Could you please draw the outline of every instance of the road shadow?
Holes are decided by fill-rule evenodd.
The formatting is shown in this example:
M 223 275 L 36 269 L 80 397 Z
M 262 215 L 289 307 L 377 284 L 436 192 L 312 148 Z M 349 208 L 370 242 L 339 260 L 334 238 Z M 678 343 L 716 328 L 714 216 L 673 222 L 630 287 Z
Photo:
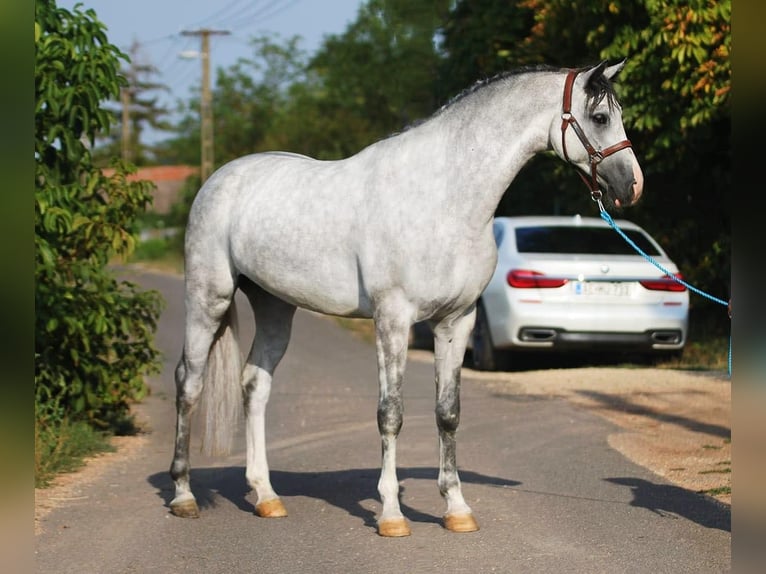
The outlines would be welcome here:
M 363 502 L 372 499 L 379 500 L 377 490 L 380 468 L 357 468 L 344 470 L 320 472 L 295 472 L 271 470 L 271 482 L 282 497 L 303 496 L 322 500 L 360 519 L 366 527 L 376 528 L 376 514 L 363 506 Z M 630 487 L 633 497 L 630 506 L 644 508 L 664 518 L 685 518 L 704 527 L 731 532 L 731 507 L 714 499 L 673 485 L 659 484 L 635 477 L 613 477 L 603 479 L 610 483 Z M 245 479 L 245 468 L 241 466 L 191 469 L 191 486 L 201 510 L 215 508 L 218 497 L 226 499 L 244 512 L 255 514 L 255 507 L 250 501 L 251 490 Z M 520 486 L 518 481 L 489 476 L 465 470 L 460 470 L 461 483 L 507 487 Z M 152 474 L 148 479 L 167 508 L 174 495 L 174 486 L 168 472 Z M 398 469 L 399 480 L 418 479 L 436 481 L 438 469 L 434 467 L 405 467 Z M 402 513 L 412 522 L 429 523 L 441 523 L 442 517 L 421 511 L 401 501 Z M 406 495 L 407 484 L 401 484 L 401 496 Z
M 380 468 L 356 469 L 321 472 L 293 472 L 272 470 L 270 474 L 272 483 L 280 496 L 304 496 L 319 499 L 339 508 L 362 520 L 365 526 L 376 528 L 376 515 L 363 506 L 363 502 L 373 498 L 379 501 L 377 485 L 380 474 Z M 216 497 L 224 497 L 244 512 L 255 513 L 255 506 L 248 500 L 251 490 L 245 478 L 245 467 L 238 466 L 192 469 L 190 475 L 191 486 L 200 509 L 215 507 Z M 521 485 L 517 481 L 488 476 L 466 470 L 460 470 L 461 483 L 507 487 Z M 438 471 L 436 467 L 399 467 L 397 473 L 400 482 L 410 479 L 432 480 L 435 488 Z M 168 472 L 152 474 L 147 481 L 156 488 L 167 508 L 174 495 L 174 486 Z M 401 508 L 404 515 L 413 522 L 432 523 L 441 523 L 442 517 L 422 512 L 402 502 Z M 401 497 L 406 493 L 406 484 L 401 484 Z
M 633 477 L 615 477 L 603 479 L 610 483 L 630 487 L 634 499 L 630 502 L 630 506 L 644 508 L 663 517 L 670 518 L 683 517 L 704 527 L 731 532 L 731 507 L 716 500 L 683 488 L 671 485 L 656 484 L 649 481 Z
M 725 426 L 701 422 L 687 417 L 661 412 L 644 406 L 638 405 L 623 397 L 597 391 L 579 390 L 578 394 L 591 399 L 611 409 L 616 411 L 645 416 L 661 422 L 671 423 L 689 430 L 714 436 L 727 440 L 731 440 L 731 429 Z

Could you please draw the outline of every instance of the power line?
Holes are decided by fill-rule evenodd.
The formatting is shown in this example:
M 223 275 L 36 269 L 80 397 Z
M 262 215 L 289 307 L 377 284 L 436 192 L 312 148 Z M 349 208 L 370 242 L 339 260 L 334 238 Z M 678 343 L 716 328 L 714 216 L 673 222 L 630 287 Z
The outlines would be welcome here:
M 264 8 L 262 12 L 259 12 L 253 15 L 259 18 L 259 24 L 269 19 L 274 17 L 290 8 L 302 0 L 291 0 L 280 6 L 273 7 L 273 4 Z M 234 28 L 240 30 L 249 27 L 249 24 L 244 24 Z M 274 9 L 270 12 L 266 12 L 270 8 Z
M 283 0 L 272 0 L 264 5 L 256 3 L 232 17 L 225 19 L 223 25 L 236 29 L 246 28 L 263 20 L 262 15 L 267 14 L 271 17 L 289 7 L 299 0 L 289 0 L 286 2 Z M 253 21 L 258 19 L 258 22 Z
M 193 41 L 191 38 L 184 38 L 182 44 L 180 45 L 176 42 L 163 56 L 162 63 L 159 67 L 164 70 L 164 74 L 169 75 L 180 65 L 181 61 L 179 54 L 188 49 L 192 45 Z
M 227 18 L 232 15 L 223 16 L 225 13 L 234 8 L 238 4 L 242 2 L 243 0 L 234 0 L 216 12 L 209 16 L 199 21 L 194 25 L 200 27 L 205 25 L 209 25 L 215 23 L 220 23 L 215 19 L 222 18 Z M 252 0 L 244 0 L 245 4 L 252 2 Z M 249 9 L 246 7 L 244 7 L 239 11 Z

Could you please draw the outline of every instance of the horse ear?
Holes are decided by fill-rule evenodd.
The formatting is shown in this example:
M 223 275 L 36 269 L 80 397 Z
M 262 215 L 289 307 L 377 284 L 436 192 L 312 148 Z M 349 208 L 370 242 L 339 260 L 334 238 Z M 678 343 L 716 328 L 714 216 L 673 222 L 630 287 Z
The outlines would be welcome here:
M 586 83 L 590 82 L 602 75 L 608 80 L 612 80 L 622 68 L 627 60 L 623 59 L 623 60 L 611 66 L 607 66 L 607 60 L 603 60 L 598 64 L 589 69 L 582 74 Z
M 598 64 L 588 69 L 581 74 L 583 80 L 586 85 L 601 75 L 606 67 L 607 63 L 605 59 Z
M 606 67 L 603 72 L 606 77 L 611 81 L 622 69 L 625 65 L 626 59 L 624 59 L 617 63 L 611 66 Z

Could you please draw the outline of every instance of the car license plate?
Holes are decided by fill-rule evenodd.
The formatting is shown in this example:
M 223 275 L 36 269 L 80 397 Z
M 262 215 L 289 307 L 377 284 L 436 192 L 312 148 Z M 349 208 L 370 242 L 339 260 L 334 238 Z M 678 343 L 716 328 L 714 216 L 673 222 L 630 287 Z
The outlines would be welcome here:
M 591 281 L 577 281 L 573 283 L 573 290 L 575 295 L 592 296 L 597 296 L 620 297 L 630 295 L 630 284 L 625 282 Z

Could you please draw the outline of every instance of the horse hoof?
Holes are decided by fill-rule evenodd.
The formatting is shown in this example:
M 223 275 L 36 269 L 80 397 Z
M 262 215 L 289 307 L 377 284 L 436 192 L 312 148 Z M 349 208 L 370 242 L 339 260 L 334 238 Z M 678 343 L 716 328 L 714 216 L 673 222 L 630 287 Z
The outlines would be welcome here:
M 478 524 L 472 514 L 453 514 L 453 515 L 444 515 L 444 524 L 445 528 L 453 532 L 471 532 L 480 530 Z
M 287 516 L 286 510 L 283 504 L 279 498 L 267 500 L 256 505 L 256 514 L 261 517 L 274 518 Z
M 409 526 L 404 518 L 396 518 L 382 521 L 378 523 L 378 532 L 380 536 L 387 537 L 400 537 L 409 536 L 411 533 Z
M 197 504 L 193 498 L 175 503 L 171 503 L 170 508 L 172 514 L 182 518 L 199 518 L 199 510 Z

